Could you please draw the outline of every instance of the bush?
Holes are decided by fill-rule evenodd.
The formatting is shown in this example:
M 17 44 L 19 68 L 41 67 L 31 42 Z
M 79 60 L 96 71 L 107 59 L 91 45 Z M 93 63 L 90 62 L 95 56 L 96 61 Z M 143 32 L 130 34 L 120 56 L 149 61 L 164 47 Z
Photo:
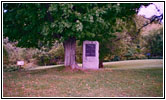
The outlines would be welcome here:
M 49 65 L 50 63 L 49 62 L 51 58 L 47 52 L 40 52 L 36 53 L 33 57 L 37 60 L 37 64 L 41 66 L 45 65 Z
M 147 56 L 150 58 L 156 58 L 157 57 L 162 58 L 163 56 L 163 28 L 161 28 L 158 30 L 151 31 L 153 32 L 149 35 L 144 37 L 146 43 L 145 44 L 146 49 L 146 53 L 150 53 L 151 54 Z
M 130 49 L 128 51 L 124 56 L 125 56 L 127 60 L 132 60 L 133 58 L 134 52 L 135 54 L 134 50 Z
M 33 57 L 39 50 L 37 49 L 27 48 L 25 48 L 21 50 L 18 54 L 21 56 L 20 59 L 25 61 L 29 63 L 30 63 L 30 61 Z
M 36 53 L 34 57 L 32 57 L 37 59 L 38 65 L 50 65 L 63 64 L 64 62 L 64 48 L 62 44 L 57 44 L 57 45 L 52 47 L 50 50 L 45 50 L 43 47 L 43 50 L 39 51 L 41 52 Z M 76 61 L 79 63 L 83 62 L 82 61 L 82 46 L 78 46 L 78 42 L 77 40 L 77 44 L 76 47 L 77 45 L 76 49 L 77 47 L 76 52 Z
M 59 44 L 56 48 L 55 46 L 53 47 L 52 48 L 48 53 L 50 56 L 50 62 L 49 63 L 53 65 L 58 64 L 62 64 L 64 60 L 64 49 L 62 44 Z
M 120 61 L 120 57 L 118 56 L 113 56 L 115 57 L 111 60 L 114 61 Z
M 3 64 L 8 64 L 9 62 L 8 57 L 8 53 L 4 46 L 3 47 Z
M 14 65 L 3 65 L 3 70 L 4 72 L 8 72 L 17 71 L 23 69 L 22 67 Z
M 43 66 L 48 65 L 52 65 L 61 64 L 63 62 L 64 58 L 64 50 L 62 45 L 60 43 L 57 47 L 53 46 L 50 50 L 46 51 L 42 50 L 37 53 L 32 57 L 37 59 L 37 61 L 38 65 L 42 66 L 45 65 Z

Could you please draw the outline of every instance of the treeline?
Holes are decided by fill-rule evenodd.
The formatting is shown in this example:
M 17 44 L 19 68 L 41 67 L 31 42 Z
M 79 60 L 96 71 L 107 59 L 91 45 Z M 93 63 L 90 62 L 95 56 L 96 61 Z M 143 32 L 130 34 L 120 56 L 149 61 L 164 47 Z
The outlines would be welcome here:
M 162 26 L 156 30 L 154 29 L 145 33 L 133 40 L 132 39 L 131 37 L 126 35 L 126 37 L 118 40 L 115 40 L 119 37 L 118 36 L 115 38 L 111 40 L 106 43 L 107 49 L 106 51 L 110 51 L 104 56 L 104 61 L 116 61 L 123 60 L 142 59 L 155 59 L 162 58 L 163 56 L 163 28 Z M 11 65 L 16 64 L 16 63 L 18 60 L 22 60 L 26 62 L 25 66 L 30 67 L 30 66 L 43 65 L 47 65 L 62 64 L 64 60 L 64 49 L 62 44 L 55 43 L 55 44 L 53 47 L 49 48 L 44 48 L 44 47 L 39 50 L 40 49 L 26 48 L 20 48 L 16 47 L 16 43 L 9 42 L 8 39 L 4 39 L 3 54 L 3 64 Z M 79 46 L 77 42 L 77 53 L 76 57 L 77 62 L 81 63 L 82 61 L 82 46 Z M 100 47 L 102 45 L 101 43 Z
M 102 43 L 100 43 L 100 59 L 104 60 L 102 62 L 109 61 L 131 60 L 133 59 L 154 59 L 163 58 L 163 25 L 156 22 L 155 24 L 155 22 L 149 25 L 142 29 L 139 33 L 137 32 L 138 28 L 142 26 L 143 24 L 147 22 L 147 20 L 141 16 L 135 16 L 126 23 L 122 23 L 124 22 L 120 20 L 117 20 L 119 24 L 118 23 L 116 27 L 120 28 L 124 31 L 114 33 L 114 36 L 108 40 L 107 40 Z M 40 49 L 26 48 L 20 48 L 16 47 L 17 43 L 18 42 L 11 42 L 7 38 L 3 39 L 3 64 L 6 65 L 15 65 L 19 59 L 25 61 L 25 67 L 32 67 L 40 65 L 49 65 L 62 64 L 64 60 L 64 51 L 63 44 L 61 43 L 55 42 L 53 46 L 51 47 L 41 47 Z M 82 48 L 81 43 L 77 40 L 76 59 L 78 63 L 82 63 Z

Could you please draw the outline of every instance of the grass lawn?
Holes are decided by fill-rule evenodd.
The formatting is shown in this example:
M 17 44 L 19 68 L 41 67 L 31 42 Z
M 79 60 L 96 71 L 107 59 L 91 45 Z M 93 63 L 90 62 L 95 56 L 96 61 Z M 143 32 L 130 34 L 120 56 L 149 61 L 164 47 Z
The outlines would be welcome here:
M 60 67 L 48 69 L 38 70 L 29 71 L 15 72 L 4 72 L 3 75 L 3 96 L 6 97 L 162 97 L 163 95 L 163 68 L 161 67 L 156 68 L 154 67 L 146 69 L 140 68 L 142 69 L 132 69 L 122 70 L 124 69 L 115 70 L 110 67 L 114 65 L 109 64 L 111 65 L 109 66 L 108 64 L 104 66 L 107 67 L 102 69 L 97 70 L 77 71 L 65 70 L 64 67 Z

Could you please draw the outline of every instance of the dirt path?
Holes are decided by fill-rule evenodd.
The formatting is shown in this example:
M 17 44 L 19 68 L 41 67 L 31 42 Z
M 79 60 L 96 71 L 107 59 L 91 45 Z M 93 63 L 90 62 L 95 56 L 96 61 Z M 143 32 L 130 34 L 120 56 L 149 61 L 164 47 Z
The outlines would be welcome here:
M 59 65 L 55 65 L 47 66 L 40 66 L 32 68 L 26 69 L 29 70 L 33 70 L 44 69 L 53 68 L 63 66 L 63 64 Z
M 105 62 L 103 63 L 106 68 L 117 69 L 134 69 L 149 68 L 159 68 L 157 67 L 162 68 L 163 66 L 163 59 L 147 59 L 145 60 L 129 60 L 123 61 L 109 62 Z M 33 70 L 44 69 L 53 68 L 57 67 L 64 66 L 62 63 L 61 65 L 57 65 L 45 66 L 41 66 L 28 69 L 26 70 Z M 77 64 L 80 66 L 82 66 L 82 64 Z

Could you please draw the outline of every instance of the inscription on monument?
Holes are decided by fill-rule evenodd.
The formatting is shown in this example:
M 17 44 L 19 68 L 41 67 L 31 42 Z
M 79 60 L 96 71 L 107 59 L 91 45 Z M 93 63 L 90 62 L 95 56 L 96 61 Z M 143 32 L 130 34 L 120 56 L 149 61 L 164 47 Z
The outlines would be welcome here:
M 94 44 L 86 44 L 86 56 L 96 56 L 95 53 L 96 49 L 96 45 Z

